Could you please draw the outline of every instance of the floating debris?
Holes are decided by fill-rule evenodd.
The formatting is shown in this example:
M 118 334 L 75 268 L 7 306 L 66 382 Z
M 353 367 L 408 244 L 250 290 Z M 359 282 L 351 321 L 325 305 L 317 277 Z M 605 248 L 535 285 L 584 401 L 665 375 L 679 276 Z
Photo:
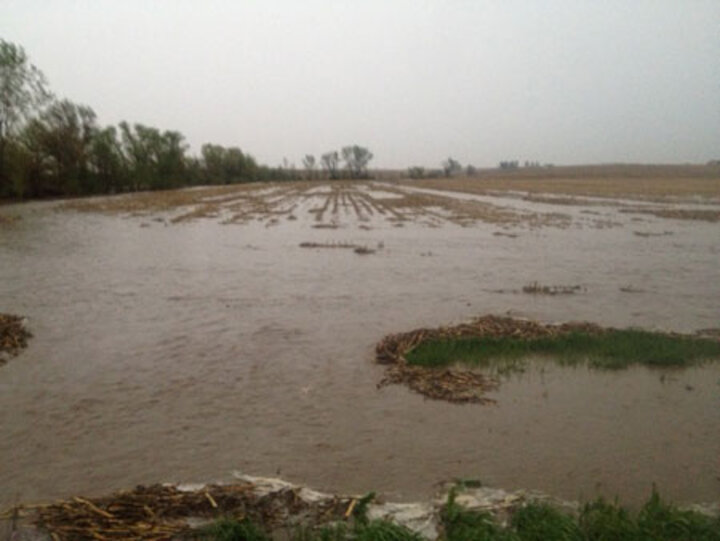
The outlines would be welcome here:
M 579 285 L 566 286 L 560 285 L 550 286 L 542 285 L 537 282 L 532 282 L 522 288 L 522 292 L 530 294 L 552 295 L 561 295 L 574 294 L 580 291 L 584 291 L 583 287 Z
M 6 362 L 8 357 L 16 356 L 20 350 L 27 347 L 27 341 L 32 335 L 26 328 L 26 319 L 22 317 L 14 315 L 0 313 L 0 366 Z
M 31 519 L 43 530 L 48 531 L 54 541 L 76 541 L 110 539 L 157 540 L 171 539 L 190 532 L 191 526 L 223 517 L 247 518 L 271 528 L 285 527 L 293 522 L 314 524 L 341 520 L 352 499 L 320 494 L 305 488 L 278 481 L 272 485 L 244 481 L 229 485 L 207 485 L 190 489 L 171 485 L 139 486 L 130 491 L 122 491 L 110 496 L 93 499 L 78 497 L 52 504 L 37 507 Z
M 653 237 L 657 237 L 673 235 L 674 234 L 672 231 L 654 232 L 633 231 L 634 235 L 646 238 Z
M 645 290 L 629 285 L 627 286 L 623 286 L 619 288 L 620 291 L 626 293 L 645 293 Z
M 326 248 L 335 249 L 333 248 L 342 249 L 354 249 L 356 250 L 361 248 L 359 245 L 351 243 L 335 242 L 327 242 L 323 243 L 311 242 L 302 242 L 299 246 L 303 248 Z

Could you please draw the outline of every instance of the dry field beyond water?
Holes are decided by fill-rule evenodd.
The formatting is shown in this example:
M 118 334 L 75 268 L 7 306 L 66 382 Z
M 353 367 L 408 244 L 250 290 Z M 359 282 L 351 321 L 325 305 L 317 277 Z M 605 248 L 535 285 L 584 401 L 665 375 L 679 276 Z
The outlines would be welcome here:
M 630 505 L 645 501 L 655 483 L 664 496 L 679 503 L 720 501 L 720 361 L 681 369 L 594 370 L 583 364 L 567 368 L 537 359 L 489 391 L 487 404 L 457 404 L 431 400 L 398 385 L 378 386 L 386 370 L 375 362 L 375 345 L 388 334 L 455 324 L 486 314 L 528 318 L 544 323 L 579 321 L 617 328 L 633 327 L 717 336 L 720 320 L 720 176 L 706 168 L 610 168 L 529 172 L 473 178 L 402 181 L 264 183 L 2 206 L 0 212 L 0 312 L 27 316 L 28 347 L 0 367 L 0 506 L 77 495 L 94 496 L 143 483 L 232 481 L 234 472 L 282 477 L 326 491 L 349 494 L 375 490 L 394 500 L 422 499 L 434 492 L 439 482 L 461 477 L 508 489 L 537 489 L 568 500 L 618 496 Z

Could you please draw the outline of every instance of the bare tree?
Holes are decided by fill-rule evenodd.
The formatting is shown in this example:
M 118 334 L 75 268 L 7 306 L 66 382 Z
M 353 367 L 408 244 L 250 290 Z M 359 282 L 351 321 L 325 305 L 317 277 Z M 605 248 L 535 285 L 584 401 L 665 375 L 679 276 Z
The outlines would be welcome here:
M 306 179 L 310 180 L 314 179 L 315 175 L 316 160 L 314 156 L 308 153 L 303 159 L 303 164 L 305 168 L 306 172 Z
M 360 178 L 367 178 L 367 166 L 374 156 L 367 148 L 356 145 L 347 146 L 342 149 L 342 156 L 348 170 L 350 177 L 355 179 Z
M 324 154 L 321 157 L 322 166 L 325 170 L 329 179 L 338 179 L 338 168 L 340 159 L 337 151 L 332 151 Z
M 456 160 L 450 157 L 442 163 L 443 170 L 445 177 L 450 177 L 457 173 L 463 170 L 462 169 L 461 164 Z

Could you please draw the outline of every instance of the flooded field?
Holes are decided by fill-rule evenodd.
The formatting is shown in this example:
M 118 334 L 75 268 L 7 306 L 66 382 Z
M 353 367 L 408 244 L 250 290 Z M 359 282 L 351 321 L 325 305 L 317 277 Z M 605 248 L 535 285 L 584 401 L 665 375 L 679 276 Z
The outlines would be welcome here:
M 428 400 L 398 385 L 376 388 L 385 370 L 374 362 L 374 345 L 389 333 L 454 323 L 483 314 L 513 315 L 548 322 L 583 320 L 609 326 L 692 332 L 720 327 L 720 200 L 717 193 L 633 196 L 549 187 L 528 192 L 519 184 L 507 193 L 439 180 L 420 183 L 298 183 L 250 185 L 0 207 L 0 312 L 27 315 L 33 336 L 27 349 L 0 368 L 0 506 L 77 494 L 96 495 L 142 483 L 231 481 L 233 472 L 279 476 L 327 491 L 357 493 L 374 490 L 404 501 L 428 496 L 442 480 L 473 477 L 492 487 L 538 489 L 565 499 L 586 499 L 601 494 L 631 503 L 644 501 L 655 482 L 665 496 L 678 502 L 720 501 L 720 363 L 669 372 L 637 367 L 610 373 L 538 363 L 524 373 L 509 376 L 493 394 L 496 405 L 460 405 Z

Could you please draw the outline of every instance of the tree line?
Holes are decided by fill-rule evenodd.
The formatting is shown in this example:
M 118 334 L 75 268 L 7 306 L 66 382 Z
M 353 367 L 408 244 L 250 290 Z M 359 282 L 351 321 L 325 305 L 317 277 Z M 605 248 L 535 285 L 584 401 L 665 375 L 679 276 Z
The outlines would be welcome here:
M 168 189 L 204 184 L 224 184 L 262 180 L 290 180 L 300 176 L 294 167 L 261 165 L 249 154 L 239 148 L 207 143 L 201 147 L 200 156 L 189 155 L 185 137 L 178 131 L 164 130 L 138 123 L 121 122 L 116 126 L 100 126 L 93 108 L 64 99 L 58 99 L 50 92 L 44 74 L 31 63 L 22 47 L 0 39 L 0 197 L 26 198 L 118 193 L 130 191 Z M 367 166 L 373 156 L 366 148 L 354 145 L 321 155 L 320 163 L 324 178 L 368 178 Z M 314 175 L 317 164 L 314 157 L 305 156 L 306 177 L 320 178 Z

